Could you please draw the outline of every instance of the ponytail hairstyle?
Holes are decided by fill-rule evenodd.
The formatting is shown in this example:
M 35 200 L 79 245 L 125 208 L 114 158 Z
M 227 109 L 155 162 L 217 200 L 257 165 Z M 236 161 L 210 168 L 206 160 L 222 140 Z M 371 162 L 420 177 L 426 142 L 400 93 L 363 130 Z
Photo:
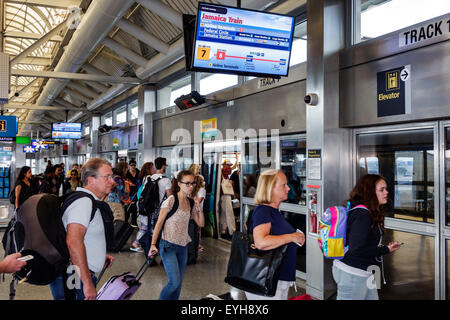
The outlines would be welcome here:
M 182 170 L 184 171 L 180 171 L 177 175 L 172 181 L 172 185 L 171 190 L 173 195 L 174 195 L 180 191 L 180 187 L 178 186 L 178 182 L 182 181 L 182 179 L 186 176 L 191 176 L 195 177 L 193 173 L 191 171 L 187 170 Z
M 386 181 L 382 176 L 373 174 L 366 174 L 360 178 L 354 187 L 350 194 L 350 197 L 348 201 L 355 202 L 365 205 L 369 209 L 372 222 L 372 227 L 380 226 L 384 231 L 384 226 L 385 210 L 384 206 L 379 204 L 378 199 L 376 193 L 376 184 L 381 180 Z

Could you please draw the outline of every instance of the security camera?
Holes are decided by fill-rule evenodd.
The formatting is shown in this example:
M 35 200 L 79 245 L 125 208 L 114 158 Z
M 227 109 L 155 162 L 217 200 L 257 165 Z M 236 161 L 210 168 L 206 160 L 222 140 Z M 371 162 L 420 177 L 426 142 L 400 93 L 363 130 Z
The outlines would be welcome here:
M 313 106 L 318 104 L 318 95 L 313 93 L 308 93 L 304 98 L 304 102 L 309 105 L 311 105 Z
M 20 96 L 19 95 L 19 92 L 15 92 L 14 95 L 16 97 Z

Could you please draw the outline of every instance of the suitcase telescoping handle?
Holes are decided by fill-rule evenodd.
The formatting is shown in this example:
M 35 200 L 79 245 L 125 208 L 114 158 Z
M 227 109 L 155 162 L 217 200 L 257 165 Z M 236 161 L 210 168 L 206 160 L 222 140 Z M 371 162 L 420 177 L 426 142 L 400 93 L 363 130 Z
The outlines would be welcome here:
M 158 254 L 155 255 L 151 257 L 149 257 L 147 256 L 146 260 L 136 275 L 136 280 L 139 281 L 140 281 L 141 277 L 144 275 L 148 268 L 155 259 Z
M 99 275 L 97 278 L 97 284 L 99 283 L 104 273 L 109 266 L 110 265 L 110 261 L 108 258 L 105 262 L 104 266 Z

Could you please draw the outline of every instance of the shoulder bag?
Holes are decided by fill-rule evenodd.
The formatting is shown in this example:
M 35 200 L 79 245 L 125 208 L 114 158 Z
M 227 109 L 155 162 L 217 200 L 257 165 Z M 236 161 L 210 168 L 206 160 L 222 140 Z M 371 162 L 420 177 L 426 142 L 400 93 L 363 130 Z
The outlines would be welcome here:
M 231 250 L 225 282 L 236 288 L 255 294 L 271 297 L 275 295 L 280 271 L 281 264 L 287 252 L 287 244 L 277 248 L 269 250 L 259 250 L 255 247 L 252 233 L 237 232 L 233 232 Z

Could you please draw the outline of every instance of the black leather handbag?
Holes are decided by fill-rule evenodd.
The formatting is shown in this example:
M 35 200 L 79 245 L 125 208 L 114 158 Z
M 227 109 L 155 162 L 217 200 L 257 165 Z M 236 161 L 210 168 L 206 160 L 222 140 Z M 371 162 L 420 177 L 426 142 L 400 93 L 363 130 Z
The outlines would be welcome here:
M 255 247 L 252 234 L 245 233 L 237 231 L 233 233 L 230 257 L 228 264 L 227 274 L 225 282 L 236 288 L 255 294 L 267 296 L 271 297 L 275 295 L 280 271 L 281 264 L 287 252 L 287 244 L 271 250 L 259 250 Z

